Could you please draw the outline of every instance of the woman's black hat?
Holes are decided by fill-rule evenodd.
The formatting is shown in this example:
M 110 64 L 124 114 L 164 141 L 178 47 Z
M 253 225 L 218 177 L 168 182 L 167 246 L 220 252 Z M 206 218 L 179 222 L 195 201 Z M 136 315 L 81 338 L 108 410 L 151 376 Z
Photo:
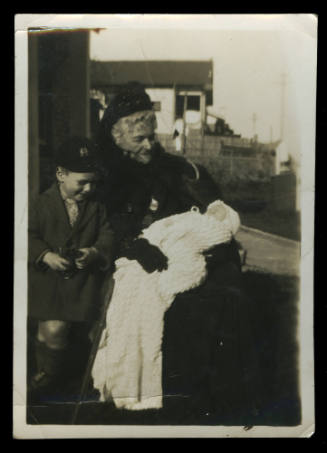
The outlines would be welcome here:
M 139 111 L 152 110 L 153 106 L 150 98 L 144 89 L 142 85 L 136 82 L 129 82 L 126 86 L 122 87 L 112 100 L 106 110 L 102 121 L 105 123 L 107 131 L 121 118 L 128 116 Z

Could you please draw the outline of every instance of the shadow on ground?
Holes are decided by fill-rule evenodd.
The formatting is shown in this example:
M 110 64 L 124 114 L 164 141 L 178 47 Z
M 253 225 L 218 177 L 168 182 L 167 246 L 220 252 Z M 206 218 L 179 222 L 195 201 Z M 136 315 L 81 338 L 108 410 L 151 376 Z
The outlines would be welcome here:
M 243 274 L 245 289 L 249 297 L 254 337 L 256 343 L 264 388 L 264 392 L 261 411 L 256 417 L 252 424 L 271 426 L 295 426 L 301 423 L 301 411 L 298 387 L 298 371 L 297 367 L 298 347 L 296 338 L 298 311 L 298 288 L 299 282 L 297 278 L 286 276 L 275 276 L 268 274 L 248 271 Z M 244 424 L 235 417 L 226 418 L 224 414 L 216 415 L 200 412 L 195 406 L 191 407 L 185 398 L 172 397 L 165 399 L 164 410 L 153 410 L 133 412 L 118 410 L 106 403 L 90 402 L 83 402 L 79 410 L 76 424 L 91 425 L 222 425 L 230 426 Z M 27 406 L 27 424 L 70 424 L 75 407 L 74 403 L 62 403 L 58 403 L 42 406 Z

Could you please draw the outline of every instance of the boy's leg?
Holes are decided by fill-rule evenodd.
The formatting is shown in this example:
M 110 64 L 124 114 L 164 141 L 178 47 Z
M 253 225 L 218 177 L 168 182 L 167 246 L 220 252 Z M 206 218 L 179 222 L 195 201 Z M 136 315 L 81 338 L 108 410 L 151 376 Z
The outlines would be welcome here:
M 52 397 L 49 393 L 54 392 L 57 385 L 59 386 L 64 377 L 67 366 L 67 356 L 68 336 L 70 328 L 70 324 L 66 322 L 57 320 L 51 320 L 47 321 L 39 321 L 36 343 L 36 358 L 38 370 L 37 374 L 33 378 L 31 384 L 31 389 L 35 397 L 45 398 Z
M 39 321 L 38 328 L 37 338 L 40 342 L 44 342 L 48 348 L 57 350 L 61 350 L 66 348 L 68 343 L 68 336 L 70 329 L 70 323 L 64 321 L 56 320 L 51 320 L 47 321 Z

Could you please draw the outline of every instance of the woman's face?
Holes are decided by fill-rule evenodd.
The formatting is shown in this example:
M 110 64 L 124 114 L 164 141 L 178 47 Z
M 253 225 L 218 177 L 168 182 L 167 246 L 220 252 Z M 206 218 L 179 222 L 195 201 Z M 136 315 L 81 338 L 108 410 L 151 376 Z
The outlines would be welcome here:
M 138 118 L 133 115 L 130 117 L 121 118 L 114 126 L 112 130 L 112 135 L 116 144 L 132 159 L 143 164 L 148 164 L 152 158 L 152 151 L 155 141 L 155 134 L 156 122 L 154 114 L 149 111 L 147 115 L 143 113 L 143 117 Z

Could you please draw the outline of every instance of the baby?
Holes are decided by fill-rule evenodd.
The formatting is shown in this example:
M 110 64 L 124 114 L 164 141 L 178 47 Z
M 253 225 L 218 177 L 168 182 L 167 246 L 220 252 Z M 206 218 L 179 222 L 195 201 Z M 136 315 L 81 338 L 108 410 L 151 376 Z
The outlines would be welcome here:
M 168 260 L 167 269 L 150 273 L 145 271 L 136 259 L 119 258 L 116 262 L 116 270 L 114 274 L 115 286 L 106 317 L 107 325 L 102 337 L 92 372 L 95 387 L 100 391 L 102 401 L 113 400 L 117 407 L 134 410 L 162 407 L 162 390 L 161 386 L 162 366 L 161 345 L 165 312 L 173 302 L 177 294 L 187 291 L 200 285 L 208 275 L 204 252 L 217 245 L 228 243 L 236 232 L 240 224 L 238 214 L 219 200 L 209 205 L 205 213 L 201 214 L 196 207 L 187 212 L 175 215 L 155 222 L 142 233 L 141 237 L 152 245 L 158 247 Z

